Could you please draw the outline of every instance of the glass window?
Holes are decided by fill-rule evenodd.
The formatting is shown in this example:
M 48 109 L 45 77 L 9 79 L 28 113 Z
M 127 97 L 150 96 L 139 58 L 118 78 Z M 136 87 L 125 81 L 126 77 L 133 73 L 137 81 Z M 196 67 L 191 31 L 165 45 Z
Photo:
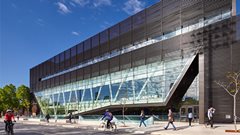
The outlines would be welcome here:
M 93 96 L 93 100 L 97 100 L 97 98 L 99 91 L 100 87 L 96 87 L 92 89 Z M 99 96 L 99 98 L 100 98 L 100 97 Z
M 60 93 L 59 97 L 60 95 L 59 100 L 59 104 L 61 105 L 65 104 L 64 103 L 63 93 Z
M 65 101 L 67 104 L 69 102 L 70 92 L 69 90 L 68 92 L 66 92 L 64 93 Z
M 91 94 L 90 89 L 86 89 L 85 92 L 83 99 L 83 101 L 91 101 Z
M 59 104 L 58 103 L 58 94 L 54 94 L 53 99 L 55 105 Z
M 112 95 L 112 97 L 113 99 L 117 97 L 116 96 L 119 86 L 120 88 L 120 83 L 115 83 L 111 85 Z
M 78 101 L 81 101 L 82 95 L 82 91 L 84 90 L 77 90 L 77 97 Z
M 70 103 L 71 102 L 76 102 L 76 95 L 75 91 L 71 91 Z
M 101 92 L 99 98 L 99 100 L 109 100 L 110 99 L 109 86 L 110 85 L 105 85 L 103 86 L 102 87 Z

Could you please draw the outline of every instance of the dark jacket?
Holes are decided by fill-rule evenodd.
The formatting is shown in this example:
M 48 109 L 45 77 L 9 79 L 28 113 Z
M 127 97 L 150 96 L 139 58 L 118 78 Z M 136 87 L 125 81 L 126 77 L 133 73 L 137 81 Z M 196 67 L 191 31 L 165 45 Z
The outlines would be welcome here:
M 103 117 L 102 120 L 104 119 L 104 118 L 108 120 L 112 120 L 113 118 L 113 116 L 111 112 L 105 112 Z

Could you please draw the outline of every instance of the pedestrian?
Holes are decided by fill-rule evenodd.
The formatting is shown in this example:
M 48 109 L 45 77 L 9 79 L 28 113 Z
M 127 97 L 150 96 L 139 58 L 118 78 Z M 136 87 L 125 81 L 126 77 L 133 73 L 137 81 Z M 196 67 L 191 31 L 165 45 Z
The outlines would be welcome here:
M 72 123 L 72 113 L 73 112 L 69 113 L 69 122 Z
M 19 117 L 20 117 L 18 113 L 17 115 L 17 119 L 19 122 Z
M 167 130 L 170 123 L 175 131 L 176 129 L 176 128 L 174 124 L 173 125 L 174 120 L 174 116 L 172 111 L 170 107 L 168 110 L 168 123 L 166 127 L 164 127 L 165 130 Z
M 139 127 L 141 127 L 142 123 L 143 123 L 146 128 L 146 125 L 144 121 L 145 121 L 145 115 L 144 110 L 141 110 L 140 119 L 140 123 Z
M 45 117 L 47 121 L 47 123 L 49 123 L 50 115 L 47 113 Z
M 188 115 L 189 126 L 191 126 L 191 123 L 193 118 L 193 114 L 191 110 L 189 110 Z
M 211 125 L 211 128 L 213 128 L 213 116 L 216 110 L 215 108 L 211 107 L 209 107 L 207 114 L 208 120 L 206 125 L 204 126 L 208 127 L 206 126 Z

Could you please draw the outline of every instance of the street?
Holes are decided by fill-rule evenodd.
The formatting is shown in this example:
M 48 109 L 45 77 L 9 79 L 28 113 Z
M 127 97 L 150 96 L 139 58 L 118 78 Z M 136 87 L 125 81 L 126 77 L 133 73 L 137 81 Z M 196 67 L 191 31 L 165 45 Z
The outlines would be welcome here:
M 27 124 L 19 123 L 15 123 L 14 127 L 14 131 L 15 135 L 80 135 L 97 135 L 114 134 L 125 135 L 130 134 L 123 130 L 119 130 L 115 133 L 111 131 L 104 131 L 94 130 L 93 128 L 89 127 L 75 128 L 71 128 L 59 126 L 45 125 Z M 2 122 L 0 122 L 0 135 L 1 135 L 5 134 L 4 127 L 5 129 L 5 124 Z
M 19 121 L 14 125 L 14 129 L 15 135 L 111 135 L 115 134 L 122 135 L 160 135 L 206 135 L 204 134 L 211 135 L 216 135 L 216 134 L 220 135 L 233 134 L 231 133 L 226 133 L 225 130 L 228 129 L 233 129 L 233 124 L 215 124 L 213 129 L 209 127 L 206 128 L 205 126 L 194 122 L 192 127 L 189 127 L 187 122 L 175 122 L 175 126 L 177 127 L 177 131 L 176 129 L 175 132 L 171 126 L 168 130 L 164 130 L 164 128 L 163 127 L 168 123 L 164 122 L 160 122 L 153 124 L 155 125 L 150 125 L 146 127 L 140 127 L 139 129 L 138 125 L 132 125 L 128 124 L 126 128 L 118 124 L 118 128 L 116 132 L 108 131 L 102 131 L 104 130 L 98 128 L 98 126 L 97 122 L 95 122 L 83 121 L 78 124 L 73 124 L 57 122 L 58 123 L 52 122 L 48 123 L 44 122 L 34 121 L 21 121 L 23 120 Z M 4 127 L 5 129 L 5 124 L 0 119 L 0 135 L 1 135 L 5 134 Z M 240 126 L 238 123 L 238 127 Z

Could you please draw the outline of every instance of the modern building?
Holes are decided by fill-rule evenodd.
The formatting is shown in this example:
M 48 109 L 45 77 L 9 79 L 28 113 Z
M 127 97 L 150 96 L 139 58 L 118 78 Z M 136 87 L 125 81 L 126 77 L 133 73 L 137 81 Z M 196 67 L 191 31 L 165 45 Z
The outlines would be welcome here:
M 216 107 L 215 121 L 222 122 L 231 122 L 233 115 L 233 98 L 213 81 L 219 80 L 225 81 L 225 76 L 228 71 L 240 71 L 240 17 L 236 14 L 238 9 L 236 5 L 236 0 L 161 0 L 156 4 L 130 17 L 76 45 L 41 63 L 30 70 L 30 86 L 32 91 L 35 95 L 42 112 L 44 113 L 48 110 L 54 114 L 61 115 L 67 114 L 70 110 L 74 115 L 96 114 L 108 108 L 114 111 L 121 111 L 122 107 L 127 107 L 130 113 L 134 113 L 134 110 L 146 107 L 151 109 L 153 113 L 157 113 L 159 108 L 164 108 L 174 106 L 185 100 L 190 98 L 198 103 L 199 111 L 199 122 L 203 124 L 206 110 L 210 106 Z M 240 114 L 240 98 L 238 98 L 237 110 L 237 114 Z

